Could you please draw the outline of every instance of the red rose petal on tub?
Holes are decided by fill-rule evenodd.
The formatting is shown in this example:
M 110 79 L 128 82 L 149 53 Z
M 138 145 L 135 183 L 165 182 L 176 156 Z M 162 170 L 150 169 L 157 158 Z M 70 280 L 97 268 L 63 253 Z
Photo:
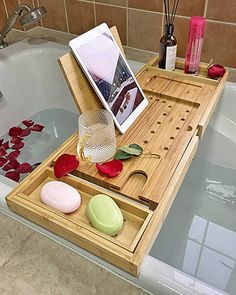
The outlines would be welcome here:
M 54 165 L 54 173 L 57 178 L 64 176 L 73 171 L 78 167 L 79 163 L 75 155 L 65 154 L 63 154 L 57 159 Z
M 2 167 L 8 160 L 6 158 L 2 157 L 0 157 L 0 167 Z
M 15 127 L 13 127 L 9 129 L 9 135 L 12 136 L 19 136 L 21 134 L 22 130 L 22 128 L 17 126 Z
M 22 173 L 28 173 L 32 171 L 32 166 L 28 163 L 23 163 L 19 165 L 16 169 L 17 172 Z
M 2 147 L 6 150 L 10 148 L 9 145 L 9 141 L 6 141 L 6 142 L 2 144 Z
M 34 122 L 31 120 L 25 120 L 21 122 L 27 127 L 30 127 L 34 125 Z
M 123 169 L 123 165 L 122 161 L 114 159 L 114 160 L 107 162 L 102 164 L 96 163 L 96 167 L 101 175 L 104 175 L 110 177 L 114 177 L 119 175 Z
M 16 160 L 11 160 L 13 161 L 9 161 L 2 169 L 5 171 L 7 171 L 11 169 L 15 169 L 21 164 Z
M 20 176 L 20 174 L 16 171 L 10 171 L 8 172 L 4 175 L 10 179 L 15 180 L 13 181 L 19 182 Z
M 17 136 L 13 136 L 10 141 L 11 143 L 16 144 L 22 141 L 24 139 L 22 138 Z
M 31 133 L 31 129 L 30 128 L 26 128 L 24 129 L 23 129 L 20 135 L 21 137 L 25 137 L 29 135 Z
M 0 146 L 2 146 L 2 144 L 4 140 L 5 139 L 0 139 Z
M 12 151 L 6 158 L 9 160 L 14 160 L 20 155 L 20 151 L 18 150 L 14 150 L 16 151 Z
M 7 154 L 6 150 L 2 147 L 0 147 L 0 156 L 3 156 Z
M 24 147 L 24 143 L 22 142 L 18 142 L 20 143 L 14 144 L 15 145 L 11 146 L 11 149 L 20 149 Z
M 11 166 L 10 166 L 7 164 L 3 166 L 2 169 L 2 170 L 7 171 L 11 170 L 12 169 Z
M 34 124 L 31 129 L 32 131 L 41 132 L 44 128 L 44 126 L 39 124 Z

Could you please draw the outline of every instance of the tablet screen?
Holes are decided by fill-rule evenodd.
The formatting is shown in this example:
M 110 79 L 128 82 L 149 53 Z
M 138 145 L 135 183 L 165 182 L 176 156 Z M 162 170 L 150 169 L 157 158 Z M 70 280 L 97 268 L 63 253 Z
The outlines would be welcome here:
M 124 59 L 109 32 L 103 32 L 103 33 L 89 40 L 75 49 L 76 53 L 79 57 L 82 64 L 86 69 L 102 95 L 119 124 L 122 125 L 127 119 L 141 103 L 145 98 L 137 85 L 133 75 L 129 69 Z

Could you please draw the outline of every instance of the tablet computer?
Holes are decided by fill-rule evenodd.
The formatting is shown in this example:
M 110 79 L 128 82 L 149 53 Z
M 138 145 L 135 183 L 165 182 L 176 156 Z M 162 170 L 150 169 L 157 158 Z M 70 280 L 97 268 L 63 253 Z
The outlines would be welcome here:
M 104 23 L 70 41 L 69 45 L 74 55 L 105 108 L 112 114 L 115 124 L 120 132 L 123 133 L 127 130 L 148 104 L 148 101 L 138 83 L 128 64 L 118 46 L 110 31 L 109 27 Z

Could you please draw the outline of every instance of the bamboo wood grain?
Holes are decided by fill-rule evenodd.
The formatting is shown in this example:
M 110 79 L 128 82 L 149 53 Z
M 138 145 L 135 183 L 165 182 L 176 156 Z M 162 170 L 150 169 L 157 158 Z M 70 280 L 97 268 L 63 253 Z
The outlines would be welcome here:
M 196 152 L 198 145 L 199 141 L 199 137 L 195 135 L 191 141 L 178 166 L 162 197 L 162 199 L 154 213 L 148 227 L 143 236 L 140 242 L 137 247 L 133 257 L 134 264 L 138 266 L 138 273 L 142 262 L 144 258 L 149 252 L 158 234 L 159 233 L 171 206 L 186 174 Z
M 149 65 L 159 69 L 158 70 L 161 74 L 166 74 L 170 77 L 174 77 L 179 79 L 182 78 L 189 81 L 197 82 L 201 82 L 205 84 L 211 84 L 217 86 L 221 78 L 216 79 L 218 80 L 213 79 L 209 79 L 207 72 L 208 64 L 204 63 L 201 63 L 200 66 L 198 75 L 185 74 L 184 71 L 184 60 L 180 59 L 177 58 L 176 65 L 176 69 L 173 71 L 167 71 L 163 69 L 157 67 L 160 58 L 156 57 L 149 63 Z
M 44 169 L 38 169 L 34 175 L 30 175 L 27 180 L 23 180 L 23 184 L 16 189 L 17 193 L 13 192 L 7 197 L 8 206 L 15 212 L 59 235 L 75 243 L 85 249 L 99 256 L 134 275 L 137 275 L 137 266 L 132 263 L 132 259 L 133 253 L 137 245 L 150 221 L 153 212 L 141 205 L 133 202 L 128 199 L 119 196 L 113 193 L 109 192 L 109 194 L 116 202 L 122 211 L 125 221 L 122 231 L 115 237 L 111 237 L 99 232 L 91 227 L 86 216 L 85 212 L 88 201 L 93 195 L 100 193 L 105 193 L 104 189 L 94 187 L 94 185 L 84 182 L 72 176 L 63 177 L 61 180 L 74 187 L 81 193 L 82 201 L 82 206 L 78 211 L 71 214 L 64 214 L 42 203 L 39 198 L 39 193 L 43 185 L 48 182 L 55 179 L 52 168 L 45 164 Z M 51 161 L 43 163 L 49 165 Z M 56 152 L 54 156 L 59 155 Z
M 172 175 L 169 171 L 173 171 L 193 134 L 197 127 L 199 116 L 193 120 L 189 120 L 194 117 L 197 109 L 199 105 L 176 98 L 169 98 L 165 97 L 165 100 L 158 98 L 159 96 L 152 95 L 149 107 L 152 112 L 147 109 L 147 115 L 143 115 L 142 120 L 137 121 L 132 129 L 117 139 L 119 145 L 127 145 L 134 141 L 144 147 L 144 153 L 154 153 L 160 155 L 161 159 L 153 157 L 143 156 L 124 162 L 124 171 L 119 177 L 112 179 L 100 176 L 93 164 L 81 163 L 77 175 L 94 182 L 107 188 L 116 188 L 123 194 L 135 199 L 149 201 L 153 204 L 157 204 L 163 189 L 170 179 Z M 127 179 L 134 175 L 140 173 L 147 176 L 147 180 L 144 186 L 137 196 L 136 187 L 135 180 L 130 187 L 126 185 Z M 160 173 L 164 179 L 161 181 L 161 185 L 156 189 L 156 183 L 158 183 L 158 175 L 157 171 L 164 171 L 163 169 L 169 172 L 166 174 Z M 185 140 L 180 144 L 176 144 L 177 134 L 181 132 L 185 134 Z M 166 155 L 173 151 L 177 156 L 169 162 L 165 160 Z M 190 131 L 188 131 L 189 121 L 192 126 Z M 143 144 L 146 139 L 148 144 Z M 161 121 L 160 125 L 156 124 Z M 177 126 L 180 130 L 176 130 Z M 189 111 L 187 114 L 186 109 Z M 182 121 L 183 117 L 185 121 Z M 171 139 L 173 136 L 174 140 Z
M 212 97 L 199 123 L 199 130 L 198 135 L 201 139 L 207 127 L 211 117 L 216 107 L 219 100 L 221 94 L 223 90 L 229 74 L 229 71 L 226 71 L 225 75 L 221 79 L 219 85 L 219 86 L 212 96 Z
M 106 240 L 98 236 L 97 237 L 97 242 L 99 239 L 100 247 L 95 243 L 93 241 L 93 235 L 88 231 L 82 228 L 72 224 L 67 221 L 63 219 L 57 218 L 49 215 L 47 210 L 38 210 L 38 206 L 35 205 L 31 202 L 23 199 L 16 194 L 13 200 L 9 202 L 10 209 L 35 223 L 40 225 L 45 228 L 62 237 L 69 240 L 90 252 L 119 267 L 134 275 L 137 275 L 137 267 L 132 261 L 133 253 L 118 246 L 114 244 L 108 244 Z M 78 235 L 78 231 L 80 231 L 80 235 Z
M 90 187 L 97 183 L 100 187 L 95 188 L 101 191 L 109 189 L 108 194 L 115 194 L 110 191 L 119 191 L 121 201 L 120 205 L 127 218 L 134 221 L 126 232 L 125 236 L 116 239 L 107 237 L 97 232 L 89 226 L 84 216 L 65 216 L 39 203 L 38 192 L 42 183 L 48 177 L 52 179 L 52 165 L 59 156 L 64 153 L 76 154 L 76 147 L 78 142 L 79 134 L 75 133 L 16 188 L 7 196 L 7 203 L 12 210 L 38 224 L 65 238 L 134 275 L 137 275 L 143 259 L 150 249 L 168 213 L 172 203 L 197 149 L 199 138 L 203 134 L 225 84 L 228 72 L 222 79 L 214 80 L 208 79 L 206 72 L 207 64 L 201 64 L 199 77 L 183 74 L 184 61 L 177 61 L 177 70 L 173 72 L 164 71 L 157 68 L 158 58 L 154 58 L 137 73 L 137 78 L 149 101 L 149 105 L 128 131 L 124 135 L 117 134 L 117 145 L 127 145 L 134 142 L 140 144 L 144 149 L 144 153 L 154 153 L 160 157 L 150 157 L 145 155 L 124 162 L 124 170 L 118 178 L 107 178 L 99 175 L 93 163 L 81 162 L 78 170 L 66 178 L 69 184 L 84 183 L 81 187 L 85 198 L 89 198 Z M 67 54 L 60 59 L 60 64 L 79 110 L 83 112 L 91 108 L 102 107 L 95 94 L 71 54 Z M 153 213 L 146 207 L 139 204 L 140 201 L 149 206 Z M 81 177 L 85 180 L 78 180 L 76 176 Z M 93 183 L 88 185 L 86 181 Z
M 125 199 L 111 193 L 108 193 L 118 205 L 121 210 L 125 220 L 123 228 L 119 234 L 115 237 L 111 237 L 98 231 L 91 226 L 86 215 L 86 208 L 88 203 L 92 196 L 101 193 L 105 193 L 102 188 L 97 189 L 91 184 L 84 184 L 78 179 L 69 176 L 61 178 L 62 181 L 70 185 L 79 191 L 82 199 L 82 204 L 78 210 L 70 214 L 65 214 L 44 204 L 40 200 L 40 192 L 43 185 L 50 181 L 55 180 L 53 169 L 47 168 L 40 174 L 38 176 L 31 185 L 18 193 L 18 196 L 33 203 L 38 206 L 38 210 L 43 209 L 48 211 L 48 215 L 58 216 L 93 233 L 94 235 L 93 240 L 96 241 L 96 237 L 98 236 L 102 237 L 108 241 L 116 244 L 123 248 L 133 252 L 150 219 L 152 212 L 142 207 L 138 204 L 131 203 L 128 199 Z
M 195 77 L 190 79 L 188 75 L 179 75 L 175 73 L 169 76 L 169 72 L 161 71 L 152 65 L 155 60 L 143 68 L 137 78 L 145 93 L 149 100 L 149 105 L 128 131 L 124 135 L 117 134 L 117 146 L 128 145 L 131 143 L 136 143 L 142 146 L 145 154 L 154 154 L 159 156 L 157 157 L 142 156 L 131 160 L 124 161 L 124 171 L 119 177 L 111 179 L 100 176 L 93 164 L 85 163 L 81 163 L 76 175 L 110 189 L 117 190 L 122 194 L 135 200 L 149 202 L 152 209 L 156 207 L 180 160 L 195 131 L 199 126 L 199 122 L 207 111 L 208 105 L 211 109 L 211 101 L 215 94 L 218 98 L 220 91 L 219 89 L 223 89 L 225 78 L 221 81 L 216 83 L 205 83 L 204 79 L 199 80 Z M 76 153 L 76 145 L 70 147 L 69 152 Z M 143 186 L 141 187 L 137 184 L 142 177 Z M 130 184 L 127 185 L 128 179 Z

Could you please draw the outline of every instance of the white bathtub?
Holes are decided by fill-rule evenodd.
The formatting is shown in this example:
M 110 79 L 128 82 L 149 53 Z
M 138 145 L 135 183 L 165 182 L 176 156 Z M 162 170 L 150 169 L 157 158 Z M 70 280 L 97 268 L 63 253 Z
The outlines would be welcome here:
M 30 118 L 37 122 L 45 125 L 46 138 L 41 134 L 29 136 L 29 149 L 21 155 L 22 159 L 34 163 L 42 160 L 67 137 L 77 128 L 77 113 L 70 94 L 58 68 L 56 59 L 67 51 L 68 47 L 51 42 L 40 40 L 25 40 L 0 51 L 0 90 L 3 94 L 3 101 L 0 97 L 0 135 L 5 137 L 9 127 L 13 126 L 25 119 Z M 179 246 L 180 251 L 178 253 L 182 255 L 189 250 L 186 246 L 186 237 L 195 224 L 191 228 L 191 216 L 196 216 L 191 204 L 192 203 L 182 199 L 181 194 L 186 195 L 185 191 L 191 178 L 191 173 L 189 173 L 177 197 L 160 234 L 153 246 L 150 254 L 144 259 L 139 276 L 136 278 L 126 273 L 84 250 L 15 214 L 8 209 L 4 196 L 11 190 L 15 183 L 0 175 L 0 211 L 74 251 L 128 281 L 154 294 L 160 295 L 165 294 L 224 294 L 223 290 L 217 290 L 213 282 L 209 282 L 204 278 L 196 276 L 191 271 L 182 269 L 183 263 L 176 261 L 172 247 Z M 197 155 L 196 159 L 204 158 L 222 166 L 233 165 L 229 152 L 235 153 L 235 135 L 233 131 L 233 109 L 230 105 L 235 92 L 235 85 L 228 83 L 216 115 L 207 131 Z M 222 153 L 222 159 L 220 163 L 218 153 L 223 151 L 222 144 L 218 152 L 218 140 L 227 142 L 227 151 L 226 158 Z M 130 60 L 131 67 L 136 70 L 142 65 Z M 197 208 L 201 207 L 201 199 L 193 204 Z M 190 216 L 181 219 L 186 209 Z M 191 263 L 191 254 L 187 257 Z M 194 160 L 191 170 L 196 165 Z M 220 129 L 223 123 L 224 130 Z M 199 279 L 205 280 L 206 284 Z M 218 186 L 218 191 L 222 187 Z M 178 230 L 183 227 L 183 231 Z
M 64 79 L 57 64 L 57 58 L 64 54 L 66 50 L 65 46 L 54 43 L 28 39 L 23 42 L 19 42 L 5 49 L 0 51 L 0 89 L 1 93 L 0 106 L 0 136 L 6 140 L 8 139 L 8 131 L 10 127 L 18 125 L 22 121 L 26 119 L 32 119 L 35 123 L 39 123 L 46 126 L 43 133 L 33 132 L 24 139 L 25 146 L 20 155 L 19 162 L 28 162 L 32 165 L 40 162 L 53 152 L 57 146 L 58 146 L 76 130 L 78 114 L 73 102 L 71 95 L 67 87 Z M 0 175 L 6 174 L 0 168 Z
M 236 294 L 236 83 L 227 83 L 218 106 L 201 141 L 195 158 L 179 191 L 162 229 L 151 250 L 150 255 L 215 287 L 230 294 Z

